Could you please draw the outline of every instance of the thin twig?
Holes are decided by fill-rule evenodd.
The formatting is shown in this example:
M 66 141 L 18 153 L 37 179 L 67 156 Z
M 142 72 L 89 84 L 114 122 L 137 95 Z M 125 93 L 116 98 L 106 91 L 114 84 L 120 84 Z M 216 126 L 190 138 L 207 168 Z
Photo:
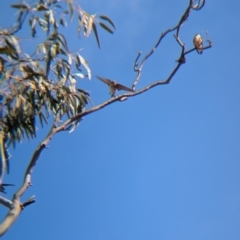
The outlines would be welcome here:
M 181 25 L 185 22 L 189 15 L 191 9 L 196 9 L 193 5 L 194 0 L 190 0 L 189 5 L 181 18 L 179 22 L 175 27 L 171 28 L 164 32 L 163 32 L 154 46 L 145 56 L 139 64 L 138 63 L 141 53 L 139 52 L 135 60 L 134 65 L 134 69 L 137 73 L 135 80 L 132 87 L 134 89 L 140 78 L 142 71 L 142 69 L 146 61 L 154 52 L 161 42 L 164 37 L 169 33 L 176 30 L 175 39 L 182 49 L 179 59 L 178 59 L 175 67 L 169 75 L 165 80 L 159 80 L 155 82 L 150 84 L 143 88 L 135 92 L 129 92 L 112 98 L 100 104 L 82 112 L 70 118 L 63 123 L 58 127 L 59 120 L 59 116 L 56 116 L 53 124 L 46 137 L 39 145 L 34 152 L 32 157 L 27 167 L 24 177 L 22 185 L 19 189 L 14 195 L 12 201 L 9 200 L 0 196 L 0 203 L 10 209 L 6 216 L 0 225 L 0 237 L 4 234 L 15 221 L 18 217 L 23 209 L 25 207 L 35 202 L 35 196 L 33 196 L 25 202 L 21 203 L 20 198 L 26 191 L 31 184 L 31 180 L 33 169 L 38 160 L 41 153 L 47 146 L 51 140 L 57 132 L 65 131 L 69 125 L 78 120 L 83 118 L 83 117 L 100 110 L 118 101 L 139 95 L 157 86 L 166 84 L 170 83 L 170 82 L 183 63 L 185 63 L 185 55 L 195 50 L 195 48 L 189 50 L 185 52 L 185 47 L 180 38 L 179 35 Z M 24 21 L 26 16 L 23 17 L 19 15 L 19 21 L 18 25 L 15 29 L 14 33 L 20 29 Z M 204 49 L 210 48 L 212 46 L 212 42 L 208 38 L 209 46 L 205 47 Z
M 179 38 L 179 32 L 180 28 L 184 21 L 186 21 L 189 15 L 193 2 L 193 0 L 190 0 L 187 8 L 180 20 L 175 27 L 173 27 L 161 33 L 161 34 L 158 40 L 151 50 L 147 53 L 140 63 L 137 62 L 139 58 L 141 53 L 138 53 L 137 57 L 134 63 L 134 71 L 137 72 L 137 75 L 133 83 L 132 88 L 134 91 L 135 89 L 137 84 L 141 76 L 142 70 L 144 65 L 146 61 L 155 51 L 161 42 L 164 37 L 171 32 L 176 30 L 177 31 L 176 34 L 178 40 L 177 40 L 181 47 L 182 46 L 183 46 Z M 140 67 L 137 67 L 138 66 Z

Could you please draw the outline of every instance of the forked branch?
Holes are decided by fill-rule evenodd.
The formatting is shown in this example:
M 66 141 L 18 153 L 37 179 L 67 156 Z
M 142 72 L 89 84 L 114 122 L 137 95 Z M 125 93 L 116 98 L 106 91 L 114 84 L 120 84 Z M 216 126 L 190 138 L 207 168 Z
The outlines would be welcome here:
M 8 230 L 18 217 L 23 209 L 27 206 L 35 202 L 35 197 L 33 196 L 25 202 L 21 202 L 21 197 L 31 185 L 31 181 L 33 169 L 39 158 L 41 153 L 46 147 L 54 136 L 59 132 L 68 130 L 70 126 L 83 118 L 83 117 L 100 110 L 118 101 L 123 101 L 128 98 L 136 96 L 145 92 L 157 86 L 167 84 L 170 82 L 181 66 L 183 64 L 186 62 L 185 56 L 191 52 L 195 50 L 195 48 L 186 51 L 185 46 L 182 42 L 180 36 L 180 31 L 182 24 L 186 21 L 189 16 L 191 9 L 198 10 L 202 8 L 206 0 L 190 0 L 188 5 L 184 13 L 178 23 L 174 27 L 169 29 L 162 33 L 156 43 L 153 47 L 143 58 L 140 62 L 138 62 L 142 53 L 138 53 L 138 54 L 134 63 L 134 70 L 138 73 L 133 83 L 132 88 L 135 90 L 137 84 L 141 76 L 143 67 L 148 58 L 153 54 L 165 36 L 171 32 L 176 31 L 174 36 L 177 42 L 181 48 L 181 52 L 179 57 L 174 68 L 170 73 L 168 77 L 164 80 L 158 80 L 137 91 L 133 92 L 129 92 L 112 98 L 98 105 L 83 111 L 70 118 L 63 123 L 59 125 L 59 117 L 56 118 L 48 134 L 44 140 L 37 148 L 34 153 L 27 167 L 26 171 L 24 175 L 23 182 L 21 186 L 18 191 L 14 194 L 12 200 L 9 200 L 5 198 L 0 196 L 0 203 L 9 209 L 8 213 L 0 225 L 0 237 Z M 23 19 L 19 19 L 19 24 L 14 31 L 20 30 Z M 207 49 L 212 46 L 212 42 L 208 38 L 209 45 L 202 49 Z

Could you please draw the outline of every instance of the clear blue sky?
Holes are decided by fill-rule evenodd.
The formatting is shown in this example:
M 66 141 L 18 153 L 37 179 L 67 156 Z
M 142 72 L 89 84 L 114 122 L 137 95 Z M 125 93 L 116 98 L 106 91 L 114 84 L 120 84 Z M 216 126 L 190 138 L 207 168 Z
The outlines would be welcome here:
M 32 195 L 36 195 L 37 202 L 25 209 L 11 229 L 4 236 L 6 240 L 18 239 L 39 240 L 63 239 L 80 240 L 205 240 L 240 240 L 240 234 L 240 69 L 239 61 L 240 51 L 239 44 L 240 2 L 236 0 L 230 2 L 213 0 L 207 2 L 202 11 L 192 11 L 188 21 L 184 23 L 181 34 L 182 39 L 188 48 L 192 48 L 192 38 L 197 33 L 201 33 L 206 40 L 205 31 L 209 30 L 209 35 L 213 42 L 213 47 L 200 55 L 195 52 L 188 55 L 186 64 L 182 66 L 169 85 L 157 87 L 146 93 L 121 103 L 116 103 L 85 118 L 73 134 L 63 133 L 56 136 L 42 155 L 33 173 L 33 185 L 21 200 L 25 200 Z M 70 49 L 76 51 L 83 46 L 82 55 L 88 60 L 94 76 L 98 75 L 114 79 L 130 87 L 134 79 L 133 64 L 137 51 L 148 52 L 158 38 L 161 32 L 175 25 L 189 1 L 137 0 L 83 0 L 79 2 L 84 10 L 109 16 L 115 23 L 117 31 L 112 35 L 100 30 L 101 51 L 98 47 L 92 34 L 88 39 L 78 39 L 76 32 L 73 28 L 67 34 L 71 34 Z M 180 49 L 176 44 L 171 33 L 145 65 L 137 90 L 154 81 L 167 77 L 180 53 Z M 44 136 L 41 128 L 38 129 L 39 137 L 31 143 L 25 142 L 11 150 L 11 174 L 6 177 L 6 182 L 14 182 L 18 187 L 8 190 L 10 196 L 18 188 L 23 176 L 25 167 L 34 150 Z M 90 81 L 80 79 L 79 86 L 90 91 L 95 106 L 109 98 L 107 86 L 94 78 Z M 8 6 L 12 1 L 1 1 L 0 25 L 5 25 L 14 21 L 13 12 Z M 24 30 L 22 34 L 31 46 L 30 33 Z M 6 211 L 1 207 L 0 213 L 3 217 Z

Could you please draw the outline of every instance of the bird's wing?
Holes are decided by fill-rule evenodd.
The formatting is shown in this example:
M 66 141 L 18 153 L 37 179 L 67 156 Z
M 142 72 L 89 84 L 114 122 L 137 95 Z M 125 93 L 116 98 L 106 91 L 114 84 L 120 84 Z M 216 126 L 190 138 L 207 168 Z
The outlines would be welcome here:
M 117 90 L 124 90 L 134 92 L 134 90 L 125 86 L 118 83 L 116 85 Z
M 97 78 L 108 85 L 112 82 L 110 79 L 105 78 L 97 76 L 96 75 Z

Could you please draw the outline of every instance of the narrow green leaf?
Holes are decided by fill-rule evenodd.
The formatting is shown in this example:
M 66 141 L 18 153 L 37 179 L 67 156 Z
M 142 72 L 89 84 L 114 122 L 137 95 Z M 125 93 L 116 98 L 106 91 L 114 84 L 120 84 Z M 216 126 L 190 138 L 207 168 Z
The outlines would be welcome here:
M 100 50 L 100 44 L 99 40 L 96 26 L 94 22 L 93 22 L 92 26 L 95 37 L 99 48 Z
M 67 22 L 62 18 L 60 18 L 59 22 L 62 26 L 66 27 L 67 26 Z
M 79 97 L 84 96 L 94 107 L 94 104 L 91 99 L 90 96 L 91 95 L 87 92 L 81 89 L 76 89 L 78 90 L 80 94 L 79 93 Z M 81 99 L 80 101 L 82 102 Z
M 47 121 L 47 120 L 42 112 L 40 112 L 39 114 L 39 118 L 41 123 L 42 128 L 44 126 L 43 123 L 44 120 L 45 124 L 49 123 Z
M 58 4 L 57 4 L 55 5 L 54 6 L 54 7 L 61 8 L 62 10 L 62 6 Z M 57 0 L 56 2 L 58 2 Z
M 57 38 L 68 52 L 69 52 L 66 38 L 65 37 L 65 36 L 59 33 L 57 33 Z
M 88 18 L 85 24 L 86 32 L 85 30 L 85 35 L 87 38 L 90 34 L 94 23 L 94 17 L 92 15 L 88 15 Z
M 18 38 L 15 36 L 12 35 L 10 36 L 9 37 L 14 45 L 17 52 L 19 55 L 21 52 L 21 50 L 19 44 Z
M 67 130 L 69 130 L 69 133 L 72 133 L 76 128 L 79 124 L 79 123 L 82 119 L 81 118 L 75 121 L 69 126 Z
M 84 78 L 86 76 L 84 74 L 80 73 L 74 73 L 76 74 L 72 74 L 81 78 Z
M 26 5 L 22 4 L 12 4 L 11 6 L 12 8 L 23 9 L 27 9 L 30 8 Z
M 49 52 L 46 60 L 46 76 L 48 76 L 50 69 L 51 61 L 52 61 L 50 53 Z
M 54 24 L 55 22 L 54 14 L 52 10 L 50 10 L 49 13 L 49 19 L 50 23 Z
M 78 88 L 77 91 L 79 91 L 79 92 L 84 94 L 85 95 L 90 96 L 90 94 L 86 91 Z
M 0 173 L 0 178 L 2 179 L 4 172 L 5 170 L 8 174 L 9 172 L 9 164 L 8 159 L 6 155 L 6 148 L 5 143 L 4 139 L 5 141 L 5 136 L 3 135 L 5 135 L 3 131 L 1 131 L 0 134 L 0 148 L 1 156 L 0 154 L 1 161 L 1 165 L 2 169 L 0 169 L 1 170 Z
M 35 26 L 37 21 L 36 18 L 33 18 L 32 22 L 31 20 L 31 33 L 32 37 L 35 37 L 36 33 L 36 29 Z
M 99 22 L 99 25 L 107 31 L 112 34 L 113 34 L 113 32 L 108 26 L 101 22 Z
M 81 66 L 80 56 L 81 55 L 77 54 L 76 59 L 76 64 L 75 64 L 77 69 L 80 71 L 81 71 L 83 70 L 79 67 Z
M 70 20 L 72 20 L 74 8 L 73 10 L 73 4 L 72 0 L 68 0 L 68 2 L 70 13 Z
M 86 60 L 80 55 L 79 54 L 79 58 L 80 60 L 82 65 L 84 66 L 88 73 L 88 77 L 90 81 L 91 78 L 91 71 Z
M 100 15 L 99 18 L 100 18 L 107 21 L 112 25 L 114 29 L 116 29 L 114 24 L 111 19 L 106 16 L 102 15 Z
M 43 5 L 44 4 L 39 4 L 36 8 L 37 11 L 44 11 L 48 10 L 47 6 Z
M 48 23 L 47 23 L 47 21 L 41 18 L 39 18 L 37 19 L 39 23 L 40 26 L 46 29 L 46 27 Z M 35 18 L 36 19 L 36 18 Z
M 49 33 L 50 29 L 50 25 L 49 14 L 44 14 L 44 19 L 40 18 L 37 18 L 37 20 L 41 28 L 46 32 L 47 32 L 47 36 Z
M 12 44 L 12 40 L 8 38 L 5 38 L 5 42 L 6 44 L 9 48 L 8 47 L 9 51 L 9 54 L 13 59 L 18 60 L 19 58 L 17 51 L 13 43 Z

